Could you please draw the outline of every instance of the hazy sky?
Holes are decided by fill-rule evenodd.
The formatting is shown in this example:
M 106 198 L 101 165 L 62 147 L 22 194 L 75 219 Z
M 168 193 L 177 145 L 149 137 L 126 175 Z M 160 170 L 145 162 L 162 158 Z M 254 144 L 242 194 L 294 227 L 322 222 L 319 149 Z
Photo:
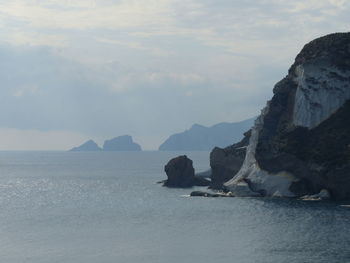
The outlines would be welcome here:
M 57 149 L 67 149 L 91 138 L 99 142 L 118 135 L 129 134 L 146 149 L 155 149 L 171 134 L 188 128 L 195 123 L 210 125 L 223 121 L 234 122 L 257 115 L 272 94 L 273 85 L 284 76 L 303 45 L 314 38 L 333 32 L 350 31 L 350 1 L 340 0 L 164 0 L 0 0 L 0 68 L 1 85 L 0 108 L 0 150 Z

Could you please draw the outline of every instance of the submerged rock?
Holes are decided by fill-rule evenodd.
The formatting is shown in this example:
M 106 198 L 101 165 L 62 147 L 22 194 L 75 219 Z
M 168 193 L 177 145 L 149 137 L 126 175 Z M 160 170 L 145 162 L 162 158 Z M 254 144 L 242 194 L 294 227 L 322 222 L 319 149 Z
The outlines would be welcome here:
M 298 197 L 319 193 L 323 189 L 328 189 L 332 197 L 336 199 L 350 199 L 350 71 L 350 33 L 336 33 L 315 40 L 306 45 L 298 55 L 287 76 L 275 86 L 273 99 L 269 101 L 256 121 L 251 134 L 242 166 L 234 177 L 223 185 L 225 189 L 231 191 L 238 196 L 243 186 L 253 192 L 269 196 Z
M 203 178 L 195 176 L 195 172 L 193 166 L 193 162 L 186 155 L 182 155 L 172 159 L 166 164 L 164 169 L 167 175 L 168 179 L 164 182 L 164 186 L 171 187 L 176 187 L 185 188 L 195 186 L 208 186 L 211 182 Z

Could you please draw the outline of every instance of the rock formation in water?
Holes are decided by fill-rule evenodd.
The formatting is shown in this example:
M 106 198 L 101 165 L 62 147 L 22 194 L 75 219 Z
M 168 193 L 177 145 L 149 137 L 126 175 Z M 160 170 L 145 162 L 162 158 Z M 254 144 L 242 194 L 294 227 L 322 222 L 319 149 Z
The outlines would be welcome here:
M 90 140 L 77 147 L 72 148 L 70 151 L 99 151 L 103 150 L 92 140 Z
M 244 134 L 244 139 L 240 142 L 224 148 L 215 147 L 210 154 L 211 178 L 211 188 L 216 189 L 221 189 L 224 183 L 232 179 L 235 174 L 239 171 L 243 163 L 245 156 L 246 152 L 246 148 L 249 142 L 250 134 L 250 130 Z
M 231 123 L 220 123 L 213 126 L 209 127 L 202 126 L 197 124 L 193 125 L 190 129 L 184 132 L 172 135 L 159 147 L 159 150 L 166 151 L 181 151 L 185 150 L 192 151 L 209 151 L 215 147 L 224 147 L 230 144 L 240 141 L 244 132 L 252 127 L 254 123 L 254 118 L 253 118 L 239 122 Z
M 105 141 L 103 146 L 103 150 L 106 151 L 142 151 L 141 146 L 133 141 L 132 137 L 128 135 L 123 135 L 125 136 L 121 136 L 108 140 Z
M 164 169 L 167 175 L 168 179 L 164 182 L 164 186 L 170 187 L 174 187 L 185 188 L 195 186 L 207 186 L 211 183 L 204 178 L 195 176 L 195 171 L 193 167 L 193 162 L 186 155 L 182 155 L 172 159 L 166 164 Z
M 273 98 L 269 101 L 256 121 L 251 133 L 243 164 L 233 179 L 225 183 L 225 189 L 232 192 L 236 196 L 255 195 L 293 197 L 316 194 L 323 189 L 327 190 L 333 199 L 350 199 L 350 33 L 336 33 L 316 39 L 306 45 L 297 56 L 286 77 L 275 85 Z

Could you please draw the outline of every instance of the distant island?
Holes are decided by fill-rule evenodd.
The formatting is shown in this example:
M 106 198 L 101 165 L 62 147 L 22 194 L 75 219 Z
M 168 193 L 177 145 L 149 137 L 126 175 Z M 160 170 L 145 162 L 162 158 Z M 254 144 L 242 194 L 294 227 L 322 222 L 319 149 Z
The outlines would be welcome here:
M 253 126 L 255 118 L 251 118 L 246 120 L 238 122 L 230 123 L 221 123 L 214 125 L 210 127 L 206 127 L 198 124 L 194 124 L 190 129 L 178 134 L 171 135 L 164 143 L 160 145 L 159 150 L 162 151 L 177 151 L 181 150 L 194 151 L 209 151 L 216 147 L 223 147 L 234 143 L 240 141 L 243 137 L 243 133 L 248 130 Z
M 132 137 L 128 135 L 123 135 L 125 136 L 121 136 L 108 140 L 107 139 L 104 143 L 103 148 L 104 151 L 142 151 L 142 149 L 140 145 L 134 142 L 133 141 Z
M 77 147 L 72 148 L 70 151 L 99 151 L 103 150 L 97 145 L 97 143 L 92 140 L 88 140 L 88 141 Z
M 82 151 L 142 151 L 142 149 L 140 145 L 134 142 L 133 141 L 132 137 L 128 135 L 124 135 L 122 136 L 116 137 L 112 139 L 108 140 L 107 139 L 104 143 L 103 148 L 99 147 L 95 141 L 91 140 L 90 140 L 77 147 L 72 148 L 70 151 L 75 151 L 73 152 Z

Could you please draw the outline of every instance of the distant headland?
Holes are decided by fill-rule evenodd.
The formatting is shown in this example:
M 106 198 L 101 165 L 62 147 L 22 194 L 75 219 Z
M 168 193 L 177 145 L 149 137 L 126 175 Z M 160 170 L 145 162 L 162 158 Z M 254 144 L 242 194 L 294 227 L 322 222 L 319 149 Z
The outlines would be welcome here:
M 198 124 L 194 124 L 190 129 L 180 133 L 172 135 L 163 143 L 160 145 L 159 150 L 164 151 L 209 151 L 216 147 L 224 147 L 230 145 L 239 141 L 243 138 L 243 133 L 251 128 L 254 124 L 255 117 L 249 119 L 238 122 L 228 123 L 225 122 L 219 123 L 210 127 L 206 127 Z

